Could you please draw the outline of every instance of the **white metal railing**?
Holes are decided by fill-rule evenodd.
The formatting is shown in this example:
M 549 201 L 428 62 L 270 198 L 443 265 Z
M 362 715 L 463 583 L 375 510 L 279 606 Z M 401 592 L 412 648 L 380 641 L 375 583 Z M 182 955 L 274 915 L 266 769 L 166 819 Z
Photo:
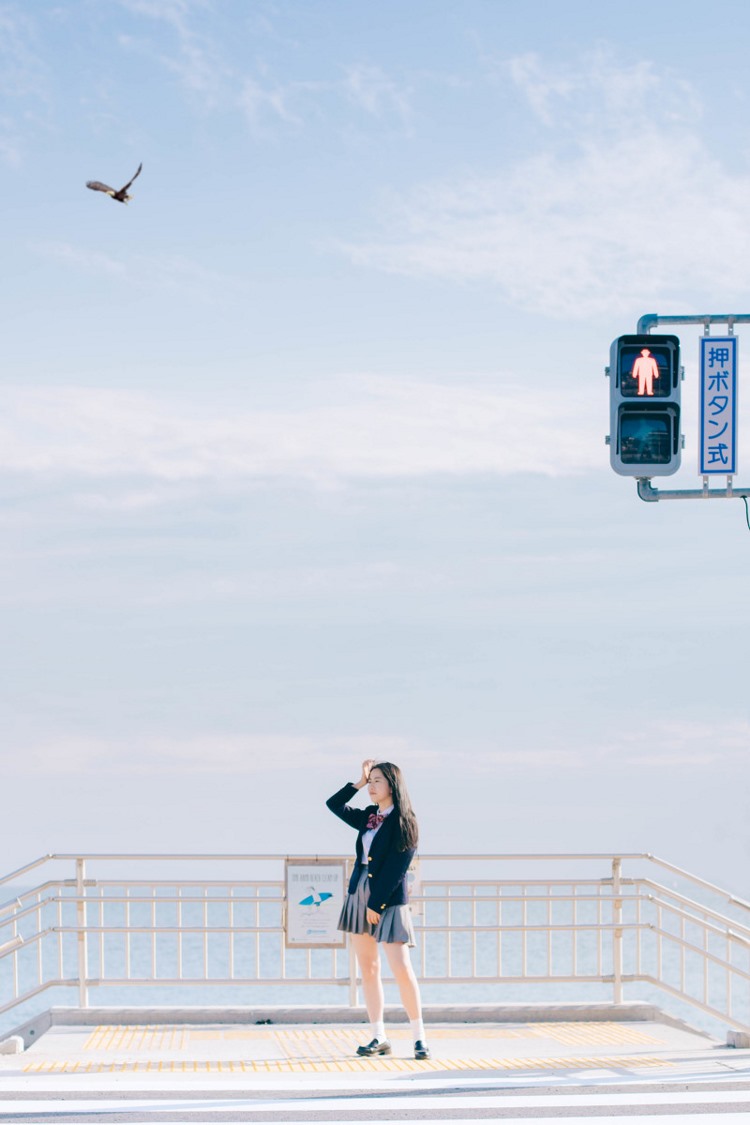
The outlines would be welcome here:
M 417 937 L 416 962 L 426 1001 L 507 1000 L 509 996 L 538 999 L 538 991 L 574 987 L 576 1000 L 592 993 L 620 1004 L 625 988 L 637 983 L 659 991 L 666 1008 L 690 1009 L 733 1028 L 750 1031 L 750 904 L 652 855 L 422 856 L 419 893 L 413 897 Z M 284 856 L 48 855 L 0 879 L 0 1020 L 24 1018 L 38 997 L 55 989 L 75 989 L 80 1008 L 103 997 L 119 1003 L 123 990 L 140 989 L 164 1008 L 175 1002 L 173 990 L 210 990 L 224 1004 L 299 1002 L 300 996 L 330 1004 L 332 989 L 348 989 L 349 1003 L 357 1003 L 357 982 L 351 954 L 345 949 L 291 950 L 284 945 Z M 43 880 L 28 887 L 33 872 Z

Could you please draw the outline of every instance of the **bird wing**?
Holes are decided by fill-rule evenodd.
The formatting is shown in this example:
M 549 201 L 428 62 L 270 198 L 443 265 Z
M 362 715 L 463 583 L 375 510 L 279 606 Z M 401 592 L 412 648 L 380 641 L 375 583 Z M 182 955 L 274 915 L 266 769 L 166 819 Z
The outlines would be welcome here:
M 99 181 L 88 181 L 86 184 L 87 188 L 107 193 L 107 194 L 114 195 L 114 189 Z
M 119 191 L 124 192 L 129 188 L 140 173 L 142 169 L 142 163 L 140 163 L 136 172 L 129 182 L 124 185 Z

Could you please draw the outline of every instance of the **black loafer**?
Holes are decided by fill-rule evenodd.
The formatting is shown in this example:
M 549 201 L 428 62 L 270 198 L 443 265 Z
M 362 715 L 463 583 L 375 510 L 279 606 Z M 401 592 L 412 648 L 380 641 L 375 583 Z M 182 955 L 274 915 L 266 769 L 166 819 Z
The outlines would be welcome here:
M 357 1055 L 361 1057 L 369 1057 L 390 1055 L 392 1051 L 391 1045 L 388 1040 L 381 1041 L 377 1039 L 373 1039 L 369 1044 L 357 1048 Z
M 425 1060 L 430 1059 L 431 1055 L 429 1048 L 421 1040 L 417 1040 L 414 1045 L 414 1057 L 418 1060 Z

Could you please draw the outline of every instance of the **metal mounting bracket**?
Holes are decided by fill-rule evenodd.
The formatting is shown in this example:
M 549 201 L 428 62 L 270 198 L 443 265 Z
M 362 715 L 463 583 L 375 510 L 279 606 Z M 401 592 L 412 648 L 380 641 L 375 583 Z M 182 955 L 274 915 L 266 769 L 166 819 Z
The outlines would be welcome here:
M 636 478 L 638 496 L 645 502 L 657 502 L 661 500 L 694 499 L 725 499 L 750 497 L 750 488 L 734 488 L 729 477 L 726 489 L 710 489 L 706 486 L 702 489 L 670 490 L 654 488 L 651 484 L 651 478 Z
M 655 326 L 670 324 L 690 324 L 703 325 L 707 335 L 712 323 L 724 323 L 728 325 L 729 334 L 733 335 L 733 325 L 739 323 L 750 323 L 750 314 L 711 314 L 676 316 L 662 316 L 658 314 L 645 314 L 639 318 L 637 325 L 637 334 L 648 334 Z

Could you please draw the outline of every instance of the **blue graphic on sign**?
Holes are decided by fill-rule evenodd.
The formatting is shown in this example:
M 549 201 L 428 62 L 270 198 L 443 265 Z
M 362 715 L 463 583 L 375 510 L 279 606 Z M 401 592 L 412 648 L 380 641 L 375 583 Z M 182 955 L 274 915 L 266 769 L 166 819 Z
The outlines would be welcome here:
M 299 901 L 299 905 L 320 907 L 321 904 L 332 897 L 332 894 L 327 892 L 317 892 L 314 888 L 310 888 L 311 893 L 306 897 Z

